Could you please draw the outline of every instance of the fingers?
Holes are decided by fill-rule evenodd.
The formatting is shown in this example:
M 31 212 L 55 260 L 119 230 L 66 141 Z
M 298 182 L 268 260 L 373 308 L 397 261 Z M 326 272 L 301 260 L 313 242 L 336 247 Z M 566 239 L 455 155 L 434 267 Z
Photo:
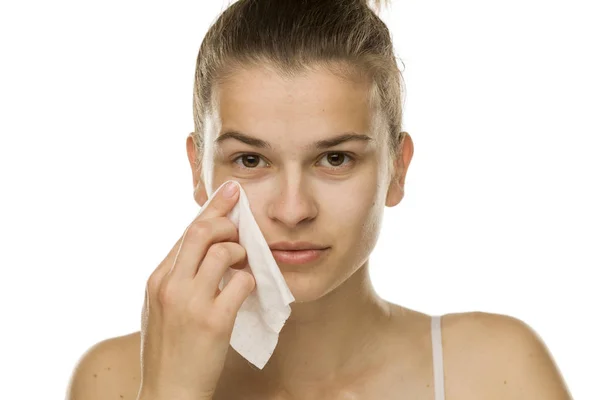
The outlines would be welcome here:
M 242 304 L 255 288 L 256 284 L 254 278 L 251 274 L 244 271 L 236 271 L 230 280 L 215 300 L 214 304 L 221 314 L 228 318 L 229 323 L 233 323 Z
M 206 207 L 198 218 L 204 220 L 217 217 L 226 216 L 233 208 L 233 207 L 237 202 L 239 195 L 239 183 L 232 181 L 229 183 L 219 188 L 218 192 Z M 233 185 L 234 191 L 231 195 L 227 194 L 228 185 Z
M 172 263 L 171 274 L 174 278 L 183 279 L 192 279 L 195 275 L 199 265 L 204 257 L 208 249 L 213 243 L 226 240 L 231 241 L 237 240 L 237 230 L 233 224 L 225 216 L 232 210 L 238 199 L 239 193 L 238 183 L 233 181 L 219 188 L 217 195 L 210 202 L 203 211 L 186 229 L 183 235 L 182 242 L 179 249 L 175 255 L 175 259 Z M 227 221 L 230 229 L 226 231 L 225 224 L 217 224 L 213 220 Z M 232 185 L 234 192 L 228 192 L 228 187 Z M 232 233 L 231 226 L 235 230 L 235 234 Z
M 222 242 L 211 245 L 203 261 L 200 266 L 196 275 L 194 284 L 199 292 L 208 294 L 213 295 L 210 299 L 214 300 L 214 294 L 222 278 L 229 267 L 235 264 L 240 264 L 246 260 L 246 251 L 240 244 L 233 242 Z
M 201 261 L 209 247 L 215 241 L 207 240 L 202 242 L 200 246 L 189 245 L 192 241 L 187 235 L 191 228 L 194 243 L 202 239 L 197 231 L 204 231 L 205 234 L 210 234 L 212 228 L 196 226 L 201 221 L 209 221 L 213 218 L 226 216 L 237 202 L 239 195 L 239 183 L 232 180 L 235 190 L 232 197 L 225 196 L 224 191 L 227 185 L 223 185 L 219 188 L 218 193 L 211 201 L 203 211 L 186 229 L 181 237 L 171 249 L 167 256 L 153 272 L 148 281 L 148 286 L 152 289 L 157 289 L 164 278 L 169 272 L 175 269 L 176 261 L 185 258 L 184 263 L 176 263 L 182 266 L 184 270 L 181 274 L 174 270 L 172 274 L 176 276 L 180 279 L 187 276 L 189 278 L 193 277 Z M 194 251 L 195 261 L 191 266 L 189 259 L 186 255 L 187 249 L 204 250 L 202 251 Z M 237 232 L 235 237 L 224 235 L 225 240 L 230 240 L 237 241 Z
M 189 280 L 193 279 L 196 275 L 200 266 L 207 255 L 210 247 L 219 242 L 234 242 L 239 240 L 238 236 L 238 232 L 234 224 L 226 217 L 215 217 L 215 218 L 204 220 L 196 220 L 186 229 L 179 250 L 174 257 L 173 265 L 170 271 L 170 276 L 174 279 L 184 279 Z

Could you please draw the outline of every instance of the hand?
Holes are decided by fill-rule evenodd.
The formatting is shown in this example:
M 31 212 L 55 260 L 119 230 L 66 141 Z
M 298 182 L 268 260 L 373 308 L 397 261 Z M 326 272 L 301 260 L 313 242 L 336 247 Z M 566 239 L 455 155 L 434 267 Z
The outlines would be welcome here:
M 221 292 L 217 286 L 228 268 L 243 269 L 247 264 L 246 251 L 238 242 L 238 232 L 235 226 L 226 216 L 236 203 L 239 195 L 239 190 L 235 184 L 234 197 L 225 198 L 221 190 L 199 217 L 191 223 L 163 261 L 153 272 L 147 282 L 141 328 L 141 379 L 139 398 L 158 399 L 212 399 L 220 376 L 223 370 L 236 315 L 243 302 L 255 288 L 255 281 L 252 275 L 243 271 L 237 271 Z

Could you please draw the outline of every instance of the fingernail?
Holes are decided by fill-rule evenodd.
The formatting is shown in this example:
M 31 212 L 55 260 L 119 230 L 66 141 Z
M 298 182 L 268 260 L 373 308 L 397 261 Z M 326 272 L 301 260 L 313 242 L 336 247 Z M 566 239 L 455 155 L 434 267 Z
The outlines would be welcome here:
M 226 184 L 223 190 L 223 196 L 227 198 L 229 198 L 233 197 L 237 190 L 237 184 L 234 182 L 230 182 Z

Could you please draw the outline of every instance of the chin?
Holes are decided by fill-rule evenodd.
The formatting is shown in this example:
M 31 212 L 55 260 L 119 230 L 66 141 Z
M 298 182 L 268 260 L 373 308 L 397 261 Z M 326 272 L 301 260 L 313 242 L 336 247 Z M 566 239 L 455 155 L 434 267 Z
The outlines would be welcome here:
M 313 270 L 311 274 L 306 271 L 287 271 L 283 270 L 282 273 L 291 292 L 295 299 L 291 306 L 295 303 L 307 303 L 316 301 L 326 296 L 335 290 L 339 285 L 329 276 L 318 274 Z
M 324 278 L 316 276 L 314 272 L 302 271 L 296 270 L 292 271 L 284 269 L 281 270 L 287 285 L 295 299 L 292 305 L 295 303 L 304 303 L 317 300 L 325 294 L 324 282 Z

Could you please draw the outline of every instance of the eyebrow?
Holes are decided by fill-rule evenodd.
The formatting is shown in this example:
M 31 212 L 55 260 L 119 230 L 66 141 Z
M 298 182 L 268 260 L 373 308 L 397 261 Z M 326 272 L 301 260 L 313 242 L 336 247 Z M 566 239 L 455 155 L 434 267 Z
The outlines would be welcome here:
M 308 149 L 315 149 L 319 150 L 333 147 L 346 142 L 353 141 L 359 141 L 368 143 L 373 142 L 373 138 L 369 136 L 352 132 L 345 132 L 330 139 L 320 140 L 315 142 L 305 147 Z M 228 130 L 216 138 L 214 142 L 216 145 L 220 145 L 224 141 L 230 139 L 234 139 L 254 147 L 273 150 L 271 144 L 263 140 L 241 132 L 233 130 Z

